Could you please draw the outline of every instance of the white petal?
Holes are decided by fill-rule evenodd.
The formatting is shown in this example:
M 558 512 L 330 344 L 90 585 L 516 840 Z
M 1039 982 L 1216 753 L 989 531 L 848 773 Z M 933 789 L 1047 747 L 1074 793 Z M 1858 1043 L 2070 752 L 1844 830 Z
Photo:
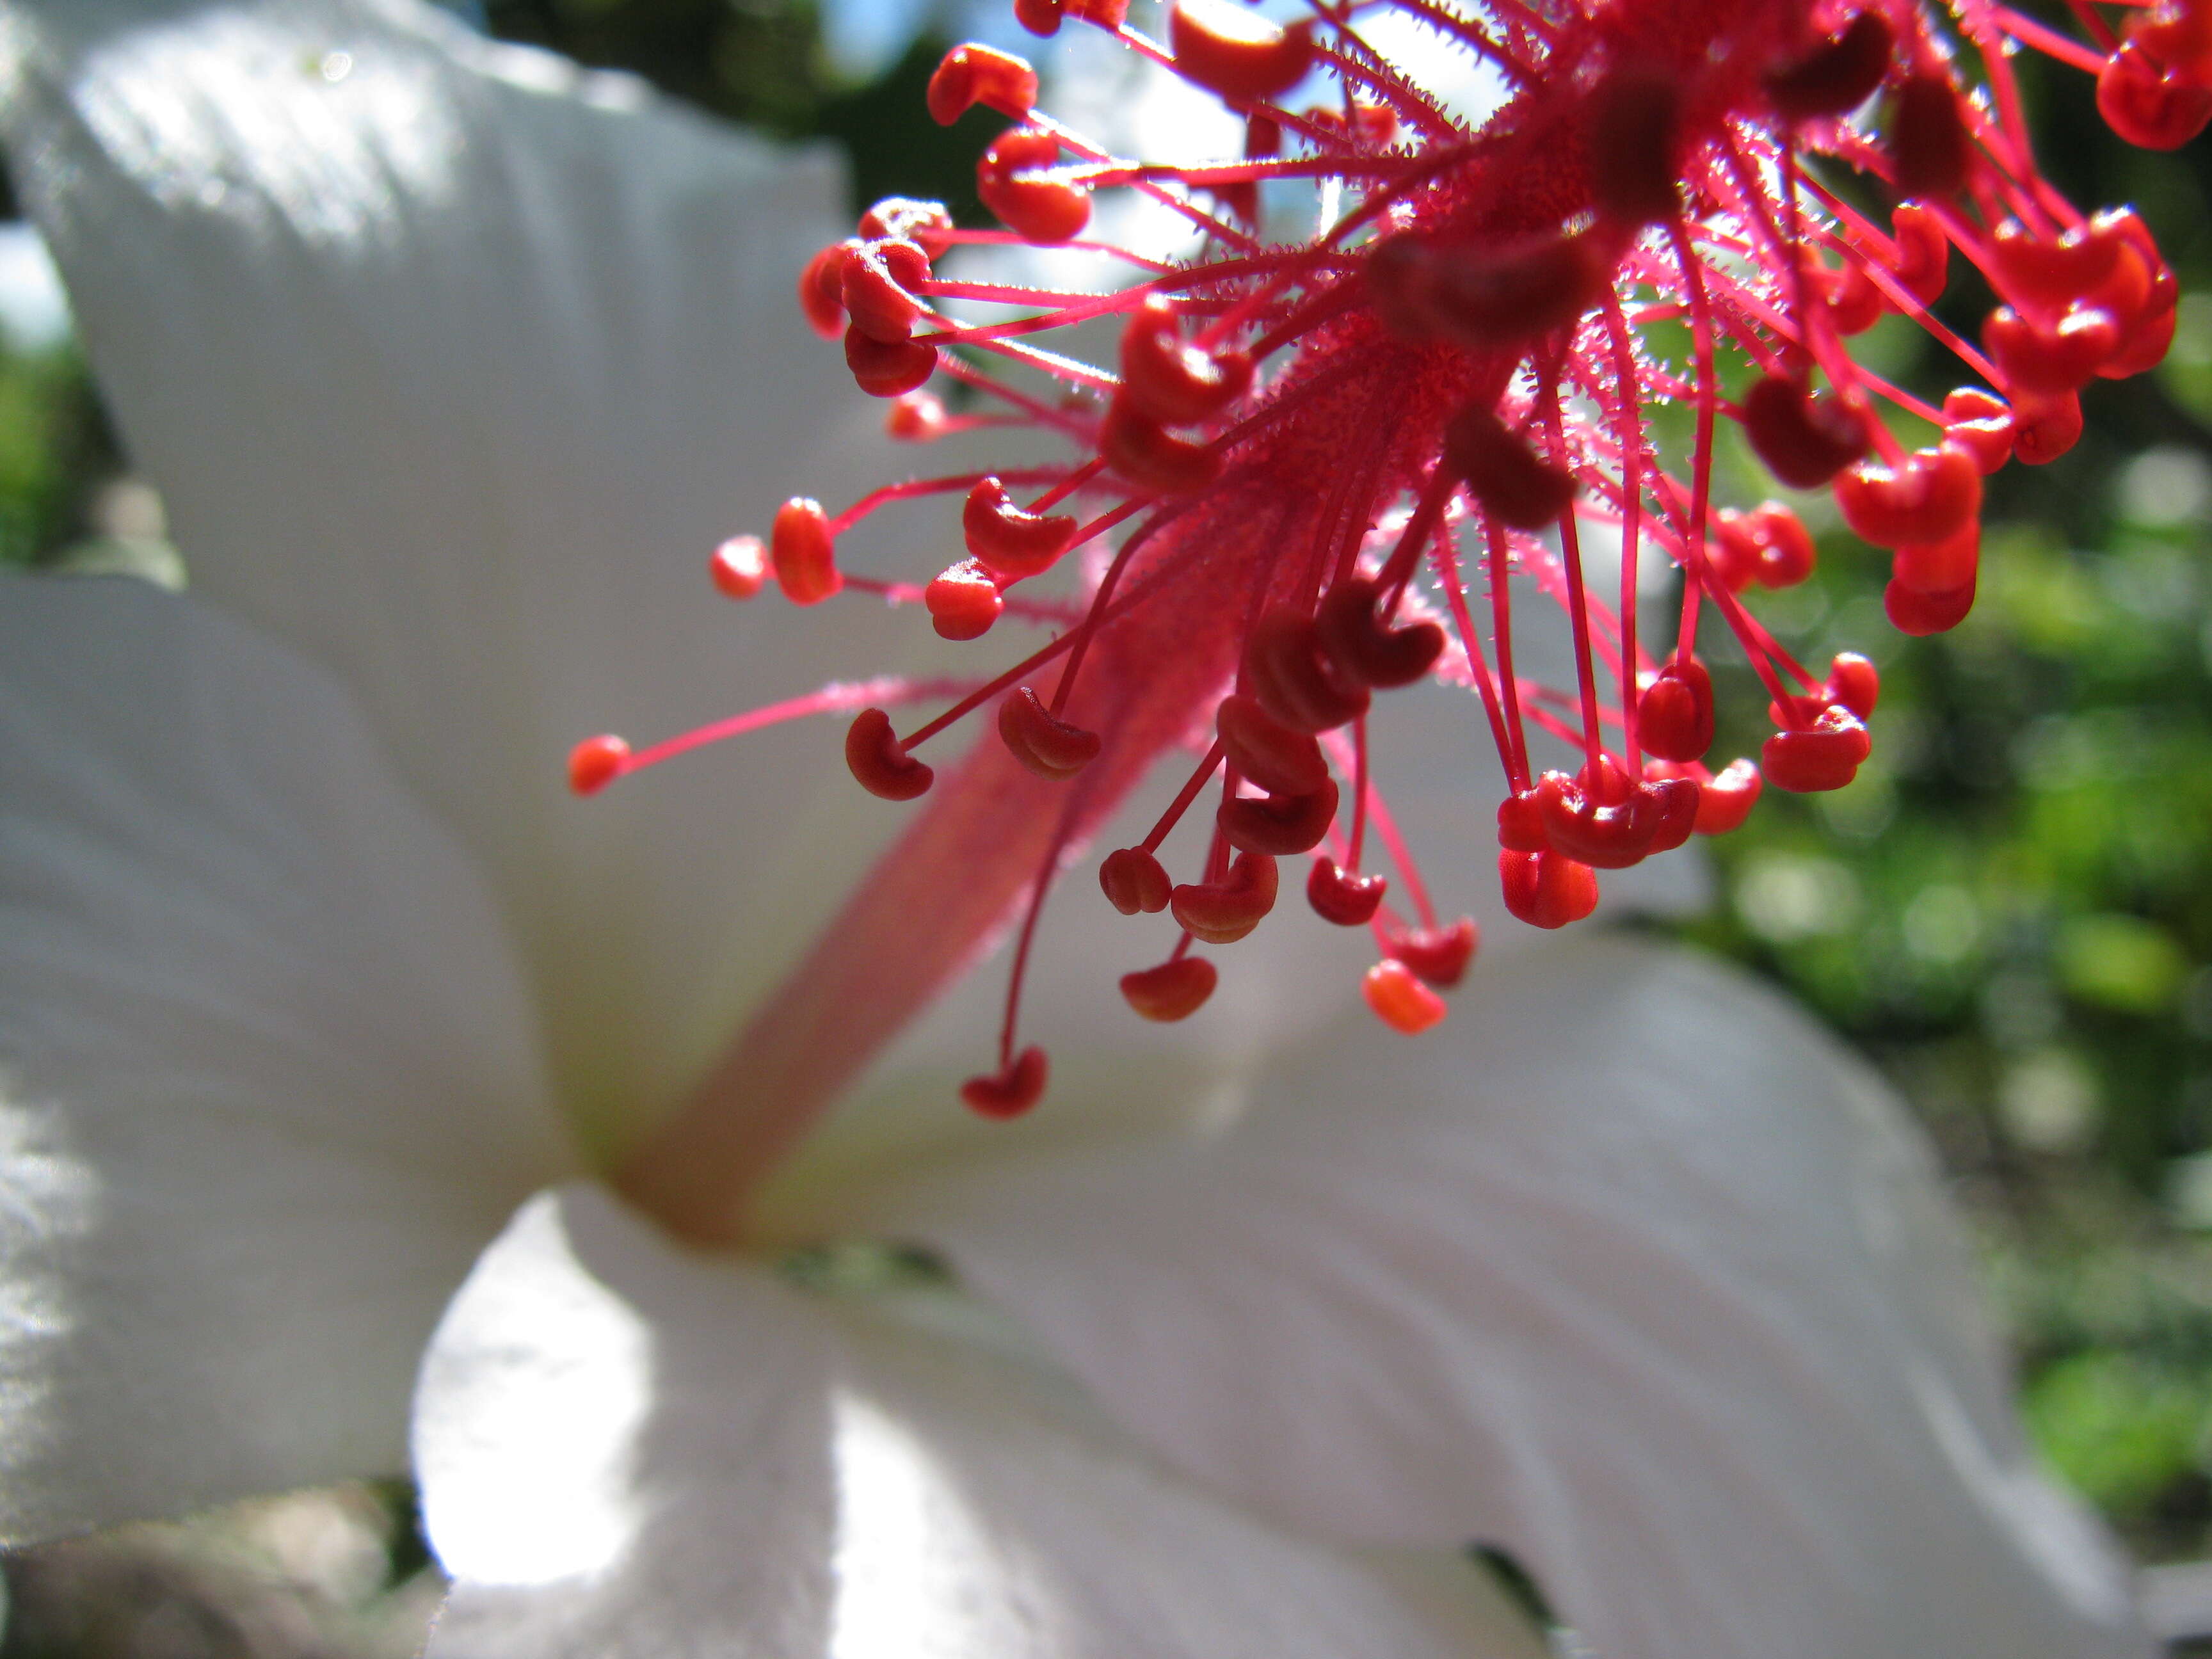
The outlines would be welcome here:
M 539 1079 L 531 1017 L 495 914 L 464 857 L 404 794 L 341 693 L 303 662 L 204 609 L 128 579 L 0 580 L 0 1538 L 10 1541 L 313 1481 L 399 1468 L 409 1378 L 441 1305 L 514 1200 L 564 1164 Z
M 533 1200 L 488 1253 L 453 1306 L 424 1364 L 416 1438 L 431 1540 L 459 1583 L 432 1638 L 431 1659 L 646 1659 L 709 1654 L 777 1659 L 1372 1659 L 1439 1656 L 1535 1659 L 1530 1636 L 1482 1595 L 1471 1569 L 1449 1586 L 1311 1545 L 1236 1513 L 1152 1468 L 1049 1371 L 878 1310 L 810 1299 L 745 1262 L 684 1254 L 594 1188 L 568 1188 Z
M 764 531 L 781 497 L 810 493 L 836 506 L 910 465 L 880 445 L 881 404 L 855 392 L 836 349 L 807 332 L 793 295 L 798 269 L 842 227 L 841 170 L 827 150 L 780 150 L 659 101 L 638 82 L 486 40 L 407 0 L 294 0 L 169 7 L 158 21 L 118 26 L 135 10 L 55 0 L 15 31 L 8 131 L 27 199 L 56 247 L 90 355 L 134 456 L 162 489 L 195 582 L 335 671 L 353 690 L 409 781 L 490 872 L 548 1003 L 563 1090 L 611 1113 L 663 1103 L 726 1037 L 737 1007 L 773 980 L 899 816 L 856 795 L 824 721 L 769 732 L 576 802 L 563 787 L 568 746 L 603 730 L 647 742 L 738 710 L 896 665 L 893 641 L 931 638 L 926 627 L 860 595 L 803 612 L 769 593 L 747 607 L 720 600 L 705 578 L 707 550 L 735 530 Z
M 1532 953 L 1470 978 L 1444 1028 L 1410 1042 L 1357 1021 L 1275 1056 L 1249 1114 L 1215 1139 L 972 1162 L 879 1199 L 879 1223 L 944 1248 L 975 1286 L 1036 1328 L 1114 1413 L 1185 1468 L 1270 1512 L 1334 1535 L 1406 1541 L 1492 1539 L 1520 1554 L 1600 1652 L 1650 1659 L 1869 1659 L 1905 1653 L 2072 1656 L 2140 1651 L 2117 1563 L 2028 1462 L 1925 1152 L 1872 1078 L 1778 1000 L 1688 957 L 1601 940 Z

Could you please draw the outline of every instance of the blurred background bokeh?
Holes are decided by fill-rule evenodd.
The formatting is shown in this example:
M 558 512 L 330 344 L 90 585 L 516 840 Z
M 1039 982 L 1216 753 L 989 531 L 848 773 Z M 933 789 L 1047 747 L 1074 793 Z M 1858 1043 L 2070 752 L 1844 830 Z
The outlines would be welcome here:
M 2029 1426 L 2045 1454 L 2149 1564 L 2212 1557 L 2212 145 L 2154 155 L 2120 144 L 2097 118 L 2087 79 L 2022 58 L 2045 172 L 2081 204 L 2139 204 L 2185 285 L 2172 355 L 2154 375 L 2091 386 L 2081 445 L 2046 468 L 2010 467 L 1992 480 L 1979 602 L 1955 633 L 1914 641 L 1882 620 L 1878 560 L 1807 500 L 1825 556 L 1814 581 L 1750 603 L 1803 661 L 1858 648 L 1881 666 L 1874 758 L 1848 790 L 1810 798 L 1769 793 L 1741 833 L 1707 845 L 1720 874 L 1716 907 L 1675 931 L 1779 981 L 1891 1076 L 1928 1126 L 1977 1234 L 1990 1287 L 2017 1355 Z M 404 1487 L 364 1486 L 255 1504 L 185 1525 L 145 1526 L 15 1555 L 3 1564 L 9 1607 L 0 1659 L 373 1659 L 415 1652 L 437 1593 Z M 973 221 L 972 161 L 1002 119 L 977 111 L 949 131 L 927 121 L 921 92 L 948 39 L 1009 29 L 1002 16 L 905 0 L 490 0 L 453 8 L 479 28 L 644 76 L 672 95 L 786 138 L 834 141 L 851 157 L 856 208 L 892 191 L 944 198 Z M 134 477 L 101 410 L 36 236 L 11 221 L 0 240 L 0 560 L 180 579 L 155 493 Z M 1869 344 L 1868 360 L 1936 401 L 1959 377 L 1924 335 L 1893 319 Z M 1714 647 L 1728 709 L 1716 757 L 1756 752 L 1764 700 Z M 1967 331 L 1990 303 L 1963 270 L 1944 307 Z M 1756 501 L 1769 486 L 1741 456 L 1721 498 Z

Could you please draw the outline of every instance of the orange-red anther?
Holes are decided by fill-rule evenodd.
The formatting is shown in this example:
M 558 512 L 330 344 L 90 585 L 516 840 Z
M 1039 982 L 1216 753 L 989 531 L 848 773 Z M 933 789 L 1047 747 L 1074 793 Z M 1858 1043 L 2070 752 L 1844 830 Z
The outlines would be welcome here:
M 1024 1050 L 1012 1063 L 999 1073 L 972 1077 L 962 1085 L 960 1092 L 963 1102 L 981 1116 L 1000 1120 L 1012 1119 L 1026 1114 L 1042 1099 L 1048 1083 L 1048 1060 L 1043 1049 L 1032 1046 Z
M 626 769 L 631 751 L 629 744 L 617 735 L 602 734 L 585 739 L 574 745 L 568 758 L 568 780 L 572 792 L 580 796 L 591 796 L 604 788 Z
M 1153 294 L 1129 317 L 1121 337 L 1122 395 L 1141 413 L 1165 425 L 1188 425 L 1208 419 L 1244 393 L 1253 382 L 1254 366 L 1249 355 L 1240 351 L 1209 353 L 1183 342 L 1174 303 L 1164 295 Z
M 1765 740 L 1761 769 L 1765 777 L 1778 787 L 1798 793 L 1811 793 L 1838 789 L 1850 783 L 1870 751 L 1870 740 L 1861 720 L 1846 708 L 1832 703 L 1808 728 L 1778 732 Z
M 933 781 L 933 769 L 908 755 L 894 733 L 887 711 L 872 708 L 861 710 L 848 729 L 845 743 L 845 759 L 854 778 L 869 793 L 887 800 L 908 801 L 927 792 Z
M 1911 202 L 1900 203 L 1893 212 L 1892 225 L 1897 249 L 1893 271 L 1899 285 L 1923 305 L 1931 305 L 1942 295 L 1946 285 L 1950 242 L 1940 220 L 1927 206 Z
M 1666 847 L 1680 845 L 1690 832 L 1690 820 L 1694 817 L 1696 784 L 1686 779 L 1659 779 L 1635 784 L 1612 798 L 1616 789 L 1588 790 L 1581 778 L 1551 770 L 1540 780 L 1536 793 L 1549 848 L 1595 868 L 1626 868 L 1664 847 L 1656 845 L 1663 832 L 1672 836 Z M 1608 774 L 1607 783 L 1621 783 Z
M 1116 396 L 1102 426 L 1099 439 L 1100 452 L 1117 474 L 1146 491 L 1164 495 L 1187 494 L 1206 487 L 1219 477 L 1224 461 L 1218 448 L 1174 436 L 1161 423 L 1133 406 L 1125 398 Z
M 1211 997 L 1218 983 L 1218 970 L 1211 961 L 1194 956 L 1184 956 L 1149 969 L 1123 975 L 1119 981 L 1121 993 L 1129 1006 L 1146 1019 L 1170 1024 L 1189 1017 Z
M 1099 735 L 1057 719 L 1047 711 L 1033 689 L 1024 685 L 1010 693 L 999 705 L 998 728 L 1008 750 L 1033 775 L 1056 781 L 1071 777 L 1096 758 L 1103 744 Z
M 902 240 L 886 240 L 863 244 L 848 255 L 842 264 L 842 299 L 853 328 L 877 341 L 890 344 L 907 341 L 927 307 L 913 291 L 930 278 L 930 259 L 918 244 Z
M 1624 230 L 1671 219 L 1680 210 L 1676 182 L 1680 163 L 1680 94 L 1674 76 L 1656 68 L 1624 67 L 1613 70 L 1591 90 L 1585 107 L 1592 195 L 1598 211 Z
M 1346 872 L 1332 858 L 1317 857 L 1310 869 L 1306 890 L 1309 904 L 1315 913 L 1333 924 L 1346 927 L 1364 926 L 1373 918 L 1387 891 L 1388 879 L 1380 874 L 1358 875 Z
M 1505 247 L 1439 240 L 1420 233 L 1404 233 L 1376 246 L 1367 264 L 1367 290 L 1386 326 L 1407 337 L 1443 337 L 1472 350 L 1488 351 L 1525 343 L 1574 322 L 1596 303 L 1609 284 L 1613 256 L 1606 240 L 1587 234 L 1534 235 Z
M 1273 857 L 1246 852 L 1238 854 L 1224 877 L 1215 883 L 1177 884 L 1172 890 L 1170 902 L 1174 919 L 1202 943 L 1222 945 L 1236 942 L 1248 935 L 1273 907 L 1279 890 L 1279 872 Z
M 1100 886 L 1109 901 L 1121 915 L 1156 914 L 1168 907 L 1173 884 L 1156 856 L 1140 848 L 1124 848 L 1109 854 L 1099 866 Z
M 1040 245 L 1060 244 L 1076 238 L 1089 222 L 1091 205 L 1087 191 L 1065 180 L 1030 176 L 1058 164 L 1060 141 L 1050 132 L 1019 127 L 1005 131 L 986 149 L 977 164 L 977 191 L 983 204 L 1025 240 Z
M 1764 88 L 1779 114 L 1792 120 L 1844 114 L 1857 106 L 1879 87 L 1887 72 L 1894 41 L 1893 30 L 1876 9 L 1871 6 L 1859 13 L 1838 33 L 1790 61 L 1776 65 L 1764 76 Z
M 1961 588 L 1971 590 L 1977 576 L 1981 529 L 1978 520 L 1969 520 L 1949 536 L 1931 543 L 1905 544 L 1894 550 L 1892 569 L 1894 584 L 1923 596 L 1953 593 Z
M 1325 781 L 1320 789 L 1306 794 L 1234 798 L 1222 803 L 1216 817 L 1224 836 L 1239 851 L 1273 856 L 1287 856 L 1309 851 L 1322 841 L 1334 820 L 1340 796 L 1334 781 Z
M 1365 684 L 1349 676 L 1322 650 L 1318 631 L 1311 619 L 1285 607 L 1264 611 L 1247 640 L 1243 678 L 1264 710 L 1276 720 L 1297 731 L 1316 733 L 1340 727 L 1368 710 L 1372 696 Z
M 901 395 L 886 414 L 885 433 L 895 440 L 908 442 L 928 442 L 944 434 L 950 419 L 941 401 L 930 392 L 917 391 Z
M 1508 430 L 1492 410 L 1475 405 L 1460 412 L 1445 428 L 1443 456 L 1489 516 L 1516 529 L 1537 529 L 1555 522 L 1573 500 L 1577 486 L 1571 472 L 1537 456 L 1524 439 Z
M 769 575 L 767 550 L 758 537 L 743 533 L 726 539 L 714 549 L 709 557 L 709 575 L 718 592 L 733 600 L 750 600 L 762 590 Z
M 979 43 L 970 42 L 953 46 L 939 64 L 927 85 L 925 101 L 929 113 L 937 125 L 950 126 L 978 102 L 1018 122 L 1027 119 L 1038 97 L 1038 78 L 1034 68 L 1021 58 Z
M 1499 854 L 1499 871 L 1504 902 L 1509 911 L 1523 923 L 1553 930 L 1586 918 L 1595 908 L 1600 892 L 1594 869 L 1553 851 L 1524 852 L 1507 850 Z
M 1309 72 L 1314 59 L 1313 25 L 1310 19 L 1279 27 L 1253 11 L 1215 0 L 1176 0 L 1170 15 L 1169 37 L 1177 74 L 1236 104 L 1270 100 L 1292 88 Z
M 859 241 L 849 240 L 823 248 L 811 259 L 802 272 L 797 289 L 802 311 L 813 331 L 824 339 L 836 339 L 848 325 L 842 302 L 844 261 L 861 246 Z
M 978 482 L 969 492 L 963 510 L 963 538 L 969 552 L 986 568 L 1006 583 L 1033 577 L 1050 568 L 1072 546 L 1079 526 L 1073 517 L 1030 514 L 1015 506 L 1000 479 L 991 476 Z
M 1826 482 L 1868 450 L 1869 441 L 1862 417 L 1830 392 L 1812 395 L 1802 381 L 1769 374 L 1753 386 L 1742 404 L 1743 427 L 1754 452 L 1781 482 L 1796 488 L 1813 488 Z
M 776 579 L 786 597 L 795 604 L 811 606 L 841 592 L 844 580 L 834 563 L 834 542 L 821 503 L 811 498 L 793 497 L 780 507 L 773 524 L 770 557 Z
M 1480 945 L 1480 931 L 1473 918 L 1464 916 L 1444 927 L 1385 929 L 1382 940 L 1386 956 L 1404 964 L 1427 984 L 1447 990 L 1460 984 Z
M 2070 392 L 2057 397 L 2017 399 L 2014 412 L 2014 457 L 2026 465 L 2046 465 L 2069 452 L 2082 434 L 2084 422 L 2077 394 Z
M 1914 591 L 1893 579 L 1885 586 L 1883 599 L 1885 611 L 1891 622 L 1901 633 L 1917 637 L 1944 632 L 1958 625 L 1970 611 L 1975 597 L 1975 582 L 1970 581 L 1961 587 L 1947 592 L 1927 594 Z
M 924 603 L 931 616 L 934 630 L 942 637 L 955 641 L 972 640 L 988 632 L 1003 611 L 1003 602 L 997 581 L 975 559 L 957 562 L 939 574 L 924 589 Z
M 2197 137 L 2212 119 L 2212 84 L 2189 71 L 2163 66 L 2139 41 L 2129 40 L 2111 55 L 2099 76 L 2096 103 L 2109 125 L 2125 141 L 2145 149 L 2164 151 L 2178 149 Z
M 1694 823 L 1696 833 L 1711 836 L 1729 833 L 1741 826 L 1759 796 L 1763 785 L 1760 772 L 1748 758 L 1738 757 L 1701 787 Z
M 1900 195 L 1910 198 L 1948 197 L 1965 185 L 1972 175 L 1976 150 L 1948 76 L 1938 70 L 1910 75 L 1897 89 L 1890 118 L 1889 147 L 1893 165 L 1895 187 Z
M 1702 663 L 1692 658 L 1672 660 L 1662 665 L 1638 701 L 1637 736 L 1640 744 L 1649 752 L 1662 759 L 1686 763 L 1701 759 L 1714 740 L 1715 714 L 1710 674 Z
M 1856 533 L 1873 545 L 1890 548 L 1946 540 L 1975 520 L 1980 508 L 1983 492 L 1980 470 L 1966 451 L 1947 445 L 1912 452 L 1898 466 L 1874 459 L 1864 459 L 1839 474 L 1834 483 L 1834 497 L 1844 520 Z
M 871 337 L 857 327 L 849 327 L 843 338 L 847 366 L 861 390 L 875 397 L 895 398 L 914 390 L 926 381 L 935 369 L 939 350 L 934 345 L 918 341 L 883 342 Z
M 1948 393 L 1943 403 L 1944 442 L 1967 453 L 1984 477 L 1996 471 L 2012 457 L 2014 442 L 2014 422 L 2011 405 L 1992 392 L 1976 387 L 1960 387 Z
M 1372 1011 L 1389 1026 L 1406 1036 L 1418 1035 L 1441 1022 L 1448 1012 L 1447 1004 L 1402 962 L 1387 957 L 1370 967 L 1362 979 L 1363 995 Z
M 1840 704 L 1863 720 L 1871 716 L 1878 703 L 1880 686 L 1879 672 L 1875 664 L 1862 653 L 1847 652 L 1834 655 L 1824 690 L 1828 701 Z
M 1243 776 L 1273 794 L 1302 795 L 1318 791 L 1328 780 L 1328 767 L 1316 737 L 1274 719 L 1255 697 L 1234 694 L 1224 699 L 1217 710 L 1217 728 L 1228 762 Z
M 2051 322 L 2036 319 L 2006 305 L 1991 312 L 1983 329 L 1983 342 L 2004 377 L 2008 392 L 2053 396 L 2075 392 L 2094 377 L 2099 368 L 2111 359 L 2122 341 L 2118 321 L 2103 308 L 2075 304 Z
M 955 227 L 948 210 L 941 202 L 891 196 L 879 200 L 861 216 L 858 226 L 863 240 L 903 240 L 917 244 L 932 261 L 942 255 L 951 246 Z
M 1441 626 L 1424 620 L 1387 628 L 1376 615 L 1379 590 L 1372 578 L 1354 574 L 1337 582 L 1321 601 L 1314 623 L 1322 649 L 1346 674 L 1375 688 L 1393 689 L 1411 684 L 1423 678 L 1441 655 L 1448 641 Z

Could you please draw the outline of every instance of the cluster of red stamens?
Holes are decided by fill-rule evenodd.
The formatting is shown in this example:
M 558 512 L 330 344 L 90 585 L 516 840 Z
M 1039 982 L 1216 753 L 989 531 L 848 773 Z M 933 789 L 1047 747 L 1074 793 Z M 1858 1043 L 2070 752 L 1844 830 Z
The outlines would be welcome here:
M 848 585 L 922 605 L 944 638 L 976 640 L 1009 612 L 1060 625 L 1053 641 L 902 737 L 883 707 L 860 707 L 845 754 L 863 788 L 893 801 L 929 793 L 936 775 L 913 750 L 969 712 L 994 704 L 1000 739 L 1029 773 L 1117 797 L 1161 750 L 1198 729 L 1203 756 L 1151 834 L 1099 865 L 1104 896 L 1125 915 L 1169 912 L 1182 931 L 1168 958 L 1121 981 L 1138 1014 L 1176 1021 L 1206 1001 L 1218 970 L 1191 948 L 1243 939 L 1279 902 L 1279 860 L 1309 854 L 1308 903 L 1330 923 L 1373 928 L 1382 952 L 1364 988 L 1378 1015 L 1407 1033 L 1434 1024 L 1477 945 L 1471 921 L 1440 922 L 1369 775 L 1372 694 L 1437 678 L 1475 692 L 1510 782 L 1495 824 L 1507 908 L 1547 929 L 1588 916 L 1606 871 L 1740 825 L 1762 788 L 1838 789 L 1868 757 L 1876 672 L 1848 653 L 1820 675 L 1794 661 L 1738 597 L 1806 580 L 1815 548 L 1790 507 L 1715 507 L 1710 489 L 1717 422 L 1729 418 L 1784 485 L 1830 489 L 1844 523 L 1891 556 L 1887 616 L 1911 635 L 1954 627 L 1973 602 L 1984 475 L 2063 455 L 2081 433 L 2080 388 L 2157 362 L 2174 330 L 2176 283 L 2131 210 L 2082 215 L 2036 171 L 2009 54 L 2022 44 L 2100 75 L 2100 106 L 2124 137 L 2171 148 L 2212 117 L 2212 0 L 2157 0 L 2115 29 L 2085 0 L 2070 6 L 2095 49 L 1991 0 L 1318 0 L 1286 27 L 1216 0 L 1173 0 L 1164 44 L 1127 25 L 1125 0 L 1017 0 L 1017 17 L 1040 35 L 1082 21 L 1218 99 L 1244 120 L 1243 155 L 1199 166 L 1124 160 L 1039 111 L 1037 75 L 1018 57 L 972 43 L 947 54 L 927 94 L 940 123 L 983 104 L 1012 121 L 979 162 L 978 192 L 1004 231 L 960 230 L 938 204 L 886 200 L 805 269 L 801 306 L 908 441 L 992 423 L 1043 428 L 1076 448 L 1065 465 L 893 484 L 833 518 L 811 499 L 786 504 L 767 545 L 739 537 L 714 555 L 716 584 L 744 599 L 773 578 L 793 603 L 818 604 Z M 837 535 L 895 500 L 958 492 L 967 556 L 919 587 L 841 574 Z M 1704 607 L 1715 608 L 1765 685 L 1776 728 L 1759 756 L 1709 769 L 1714 690 L 1695 647 Z M 1463 119 L 1370 44 L 1363 26 L 1395 9 L 1498 76 L 1503 101 L 1479 123 Z M 1011 242 L 1086 250 L 1133 276 L 1082 295 L 939 275 L 954 246 Z M 1847 343 L 1893 313 L 1918 321 L 1978 380 L 1931 408 L 1855 362 Z M 1097 191 L 1136 191 L 1184 216 L 1200 240 L 1173 263 L 1083 238 Z M 1515 672 L 1515 605 L 1533 588 L 1565 611 L 1577 683 L 1553 690 Z M 1637 641 L 1638 564 L 1654 547 L 1682 573 L 1680 629 L 1656 659 Z M 1044 1090 L 1043 1054 L 1014 1047 L 1011 1012 L 999 1070 L 964 1091 L 986 1114 L 1024 1110 Z M 1930 315 L 1956 250 L 2000 295 L 1976 346 Z M 1158 855 L 1168 833 L 1210 786 L 1218 792 L 1211 841 L 1193 880 L 1176 883 Z M 586 793 L 714 729 L 641 756 L 601 738 L 578 747 L 571 776 Z M 1032 342 L 1101 317 L 1120 319 L 1119 363 L 1094 367 Z M 1662 402 L 1695 412 L 1684 478 L 1662 463 L 1647 416 Z M 1008 599 L 1089 547 L 1077 605 Z M 1587 582 L 1583 543 L 1595 529 L 1621 550 L 1612 602 Z M 1534 769 L 1530 725 L 1581 750 L 1577 771 Z M 1412 902 L 1401 917 L 1364 858 L 1381 840 Z M 989 371 L 994 362 L 1043 372 L 1064 389 L 1050 402 Z M 1319 228 L 1287 234 L 1291 188 L 1322 204 Z M 954 299 L 1017 308 L 1002 321 L 964 322 L 939 308 Z M 739 720 L 860 705 L 848 688 Z M 1656 324 L 1686 325 L 1687 362 L 1656 355 Z M 1909 450 L 1883 417 L 1885 404 L 1929 431 Z M 1741 398 L 1723 395 L 1723 358 L 1749 375 Z M 924 386 L 959 387 L 959 414 Z

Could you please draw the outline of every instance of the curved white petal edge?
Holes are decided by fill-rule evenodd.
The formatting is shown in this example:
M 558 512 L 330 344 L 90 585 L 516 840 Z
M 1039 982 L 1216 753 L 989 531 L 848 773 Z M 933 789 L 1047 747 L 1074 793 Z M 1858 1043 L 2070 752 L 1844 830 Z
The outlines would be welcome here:
M 2071 1656 L 2143 1653 L 2124 1571 L 2094 1526 L 2031 1464 L 1926 1148 L 1871 1074 L 1773 995 L 1680 952 L 1592 939 L 1474 973 L 1437 1033 L 1408 1042 L 1357 1019 L 1267 1058 L 1245 1112 L 1214 1139 L 982 1160 L 884 1188 L 874 1200 L 878 1226 L 941 1248 L 971 1284 L 1037 1333 L 1121 1422 L 1215 1489 L 1324 1535 L 1430 1545 L 1487 1539 L 1516 1553 L 1599 1652 L 1656 1659 L 1869 1659 L 1904 1653 Z
M 429 1659 L 645 1659 L 708 1653 L 805 1659 L 1534 1659 L 1542 1649 L 1470 1566 L 1335 1552 L 1243 1515 L 1154 1466 L 1047 1367 L 931 1329 L 939 1312 L 821 1301 L 736 1261 L 685 1255 L 598 1188 L 573 1186 L 532 1199 L 483 1259 L 442 1323 L 423 1366 L 415 1432 L 427 1526 L 458 1583 L 430 1642 Z
M 445 1300 L 518 1196 L 569 1164 L 541 1074 L 534 1020 L 497 915 L 468 860 L 406 794 L 343 691 L 292 653 L 204 608 L 129 579 L 0 578 L 0 1538 L 11 1541 L 404 1466 L 404 1409 L 416 1360 Z

